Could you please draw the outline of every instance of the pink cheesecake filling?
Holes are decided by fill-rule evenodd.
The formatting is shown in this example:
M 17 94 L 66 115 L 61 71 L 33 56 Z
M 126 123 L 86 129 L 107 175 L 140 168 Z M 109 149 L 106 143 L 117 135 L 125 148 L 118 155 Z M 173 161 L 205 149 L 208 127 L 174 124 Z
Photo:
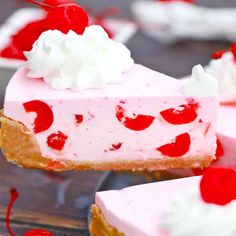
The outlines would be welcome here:
M 124 73 L 123 83 L 111 85 L 104 89 L 88 89 L 77 92 L 69 90 L 54 90 L 41 79 L 27 78 L 27 71 L 24 67 L 18 71 L 11 80 L 7 88 L 4 107 L 4 115 L 14 120 L 21 122 L 34 134 L 40 148 L 42 156 L 51 158 L 55 160 L 62 160 L 89 161 L 98 162 L 106 160 L 106 162 L 132 160 L 144 160 L 152 158 L 203 156 L 214 156 L 216 147 L 215 140 L 215 135 L 217 111 L 217 97 L 196 97 L 190 98 L 183 95 L 183 87 L 182 82 L 139 65 L 134 65 L 129 72 Z M 182 115 L 180 124 L 176 124 L 176 119 L 180 119 L 173 110 L 178 110 Z
M 171 202 L 175 200 L 178 195 L 184 194 L 187 190 L 191 189 L 195 186 L 198 186 L 200 181 L 200 177 L 190 177 L 190 178 L 161 182 L 142 185 L 131 187 L 118 191 L 109 191 L 96 193 L 96 198 L 95 202 L 99 207 L 108 223 L 109 224 L 117 229 L 126 236 L 148 236 L 152 235 L 159 236 L 171 236 L 166 232 L 164 232 L 160 225 L 163 218 L 163 214 L 166 210 Z
M 230 167 L 234 169 L 236 169 L 236 126 L 235 122 L 236 114 L 236 106 L 220 106 L 219 113 L 219 117 L 217 131 L 217 136 L 222 146 L 222 150 L 221 154 L 222 154 L 219 158 L 213 165 Z

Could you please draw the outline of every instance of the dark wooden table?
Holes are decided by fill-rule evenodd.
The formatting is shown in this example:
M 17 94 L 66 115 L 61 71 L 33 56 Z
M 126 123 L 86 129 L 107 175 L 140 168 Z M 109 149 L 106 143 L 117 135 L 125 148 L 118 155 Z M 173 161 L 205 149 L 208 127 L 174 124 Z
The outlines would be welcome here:
M 11 220 L 15 234 L 20 236 L 28 229 L 41 227 L 51 230 L 55 235 L 62 236 L 83 236 L 88 235 L 87 224 L 87 214 L 88 208 L 93 197 L 93 192 L 97 182 L 103 172 L 77 172 L 58 174 L 52 174 L 40 171 L 26 170 L 17 167 L 7 163 L 1 155 L 0 157 L 0 236 L 7 235 L 5 225 L 5 213 L 9 198 L 9 189 L 13 187 L 17 188 L 20 193 L 20 197 L 15 206 Z M 137 62 L 175 77 L 180 77 L 189 74 L 193 65 L 199 63 L 206 64 L 208 61 L 212 52 L 225 47 L 230 43 L 224 42 L 199 42 L 187 41 L 176 43 L 172 45 L 162 45 L 148 38 L 139 31 L 127 45 L 131 50 L 134 58 Z M 116 5 L 121 8 L 120 16 L 130 18 L 129 4 L 133 0 L 81 0 L 80 3 L 95 12 L 103 8 Z M 12 13 L 17 9 L 29 5 L 20 0 L 1 0 L 0 7 L 0 25 Z M 4 69 L 0 69 L 0 106 L 2 106 L 5 89 L 7 82 L 15 71 Z M 222 6 L 236 6 L 236 0 L 198 0 L 199 4 L 215 7 Z

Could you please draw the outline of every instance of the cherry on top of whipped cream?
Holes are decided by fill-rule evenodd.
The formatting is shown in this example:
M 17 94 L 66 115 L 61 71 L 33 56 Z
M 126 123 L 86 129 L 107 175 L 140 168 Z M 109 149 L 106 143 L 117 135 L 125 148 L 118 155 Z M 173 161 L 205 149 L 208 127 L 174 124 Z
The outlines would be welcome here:
M 47 7 L 45 8 L 49 9 L 45 19 L 46 26 L 48 30 L 52 30 L 56 29 L 64 33 L 68 33 L 69 30 L 72 30 L 78 34 L 82 34 L 89 23 L 89 18 L 87 13 L 83 8 L 76 4 L 75 5 L 72 1 L 68 1 L 66 2 L 70 2 L 65 4 L 60 4 L 66 1 L 52 1 L 55 3 L 53 5 L 49 5 L 50 1 L 49 0 L 42 3 L 39 2 L 34 0 L 26 0 L 43 8 Z
M 11 198 L 10 199 L 7 210 L 6 219 L 6 225 L 8 232 L 10 236 L 16 236 L 12 230 L 10 224 L 10 217 L 12 208 L 15 202 L 19 196 L 19 195 L 18 191 L 14 188 L 13 187 L 10 191 Z M 54 235 L 50 232 L 46 230 L 42 229 L 34 229 L 29 231 L 28 231 L 23 234 L 22 236 L 52 236 Z
M 50 11 L 49 11 L 45 20 L 46 20 L 46 24 L 49 29 L 54 30 L 58 30 L 66 34 L 67 33 L 71 30 L 72 30 L 78 34 L 83 34 L 83 33 L 85 29 L 89 24 L 89 20 L 88 15 L 84 9 L 79 6 L 75 4 L 64 4 L 54 8 Z
M 235 62 L 236 62 L 236 42 L 235 42 L 231 44 L 230 48 L 214 52 L 212 55 L 212 59 L 217 59 L 215 60 L 220 59 L 221 59 L 224 54 L 228 52 L 231 52 L 233 54 Z
M 85 10 L 78 5 L 71 3 L 54 6 L 55 5 L 48 5 L 49 1 L 46 1 L 43 3 L 33 0 L 26 0 L 32 3 L 43 8 L 43 9 L 47 8 L 47 13 L 45 17 L 41 19 L 30 22 L 21 29 L 14 35 L 12 35 L 10 42 L 1 52 L 0 50 L 0 56 L 6 58 L 10 58 L 24 60 L 26 59 L 23 53 L 25 51 L 30 51 L 34 43 L 44 31 L 57 29 L 64 33 L 68 33 L 69 30 L 72 30 L 78 34 L 82 34 L 89 23 L 88 15 Z
M 225 205 L 236 199 L 236 171 L 232 169 L 228 168 L 207 168 L 205 171 L 200 183 L 200 191 L 202 199 L 207 203 L 219 205 Z

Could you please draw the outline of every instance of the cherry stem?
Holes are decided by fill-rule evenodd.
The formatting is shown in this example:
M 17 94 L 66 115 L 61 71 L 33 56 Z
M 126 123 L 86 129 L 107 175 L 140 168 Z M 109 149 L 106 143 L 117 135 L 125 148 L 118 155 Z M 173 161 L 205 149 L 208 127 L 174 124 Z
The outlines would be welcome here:
M 43 3 L 33 0 L 25 0 L 28 2 L 33 4 L 42 8 L 47 8 L 45 9 L 51 10 L 56 7 Z
M 12 188 L 10 191 L 11 196 L 7 210 L 6 221 L 6 226 L 8 231 L 10 235 L 11 236 L 15 236 L 15 235 L 12 230 L 10 224 L 10 220 L 11 210 L 16 200 L 19 196 L 19 195 L 16 189 Z

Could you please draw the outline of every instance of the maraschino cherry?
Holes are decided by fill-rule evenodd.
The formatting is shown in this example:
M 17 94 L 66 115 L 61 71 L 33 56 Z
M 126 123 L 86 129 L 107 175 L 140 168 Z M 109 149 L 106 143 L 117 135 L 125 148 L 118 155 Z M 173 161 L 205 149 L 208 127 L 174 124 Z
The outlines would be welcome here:
M 236 199 L 236 173 L 234 170 L 227 168 L 209 168 L 207 169 L 206 169 L 200 183 L 200 190 L 202 199 L 207 203 L 215 204 L 220 205 L 225 205 Z
M 28 51 L 32 49 L 32 47 L 33 43 L 37 40 L 41 33 L 47 30 L 46 23 L 44 19 L 39 20 L 28 23 L 25 27 L 20 30 L 14 35 L 11 37 L 11 41 L 9 45 L 0 52 L 0 55 L 3 57 L 17 59 L 24 60 L 26 59 L 23 53 L 24 51 Z
M 37 1 L 33 0 L 27 0 L 43 8 L 47 7 L 49 10 L 45 20 L 47 28 L 51 30 L 57 29 L 64 33 L 68 33 L 69 30 L 72 30 L 78 34 L 82 34 L 89 23 L 89 20 L 88 15 L 85 10 L 78 5 L 73 3 L 61 4 L 64 1 L 53 1 L 55 5 L 51 5 L 47 4 L 51 1 L 44 1 L 47 3 L 41 3 Z
M 66 4 L 62 4 L 67 0 L 54 1 L 53 5 L 49 5 L 50 1 L 44 1 L 43 3 L 33 0 L 26 0 L 47 10 L 47 14 L 45 18 L 28 23 L 25 27 L 20 30 L 14 35 L 11 37 L 11 41 L 9 45 L 4 48 L 0 53 L 1 57 L 17 59 L 25 60 L 26 59 L 23 53 L 24 51 L 28 51 L 32 49 L 33 44 L 39 37 L 44 31 L 57 29 L 64 33 L 68 33 L 69 30 L 73 30 L 78 34 L 82 34 L 89 23 L 89 19 L 87 14 L 85 10 L 79 6 L 70 2 L 71 3 Z
M 10 224 L 10 220 L 11 210 L 16 200 L 19 196 L 19 194 L 16 189 L 12 188 L 10 191 L 11 196 L 7 210 L 6 219 L 6 226 L 10 236 L 15 236 L 15 235 L 11 228 Z M 22 236 L 52 236 L 54 235 L 50 232 L 46 230 L 40 229 L 34 229 L 29 231 L 28 231 L 23 234 Z
M 64 33 L 68 33 L 69 30 L 72 30 L 78 34 L 82 34 L 89 23 L 89 19 L 87 14 L 84 9 L 79 6 L 75 4 L 63 4 L 65 5 L 60 5 L 54 8 L 50 11 L 48 13 L 46 19 L 46 23 L 48 28 L 52 30 L 56 29 Z

